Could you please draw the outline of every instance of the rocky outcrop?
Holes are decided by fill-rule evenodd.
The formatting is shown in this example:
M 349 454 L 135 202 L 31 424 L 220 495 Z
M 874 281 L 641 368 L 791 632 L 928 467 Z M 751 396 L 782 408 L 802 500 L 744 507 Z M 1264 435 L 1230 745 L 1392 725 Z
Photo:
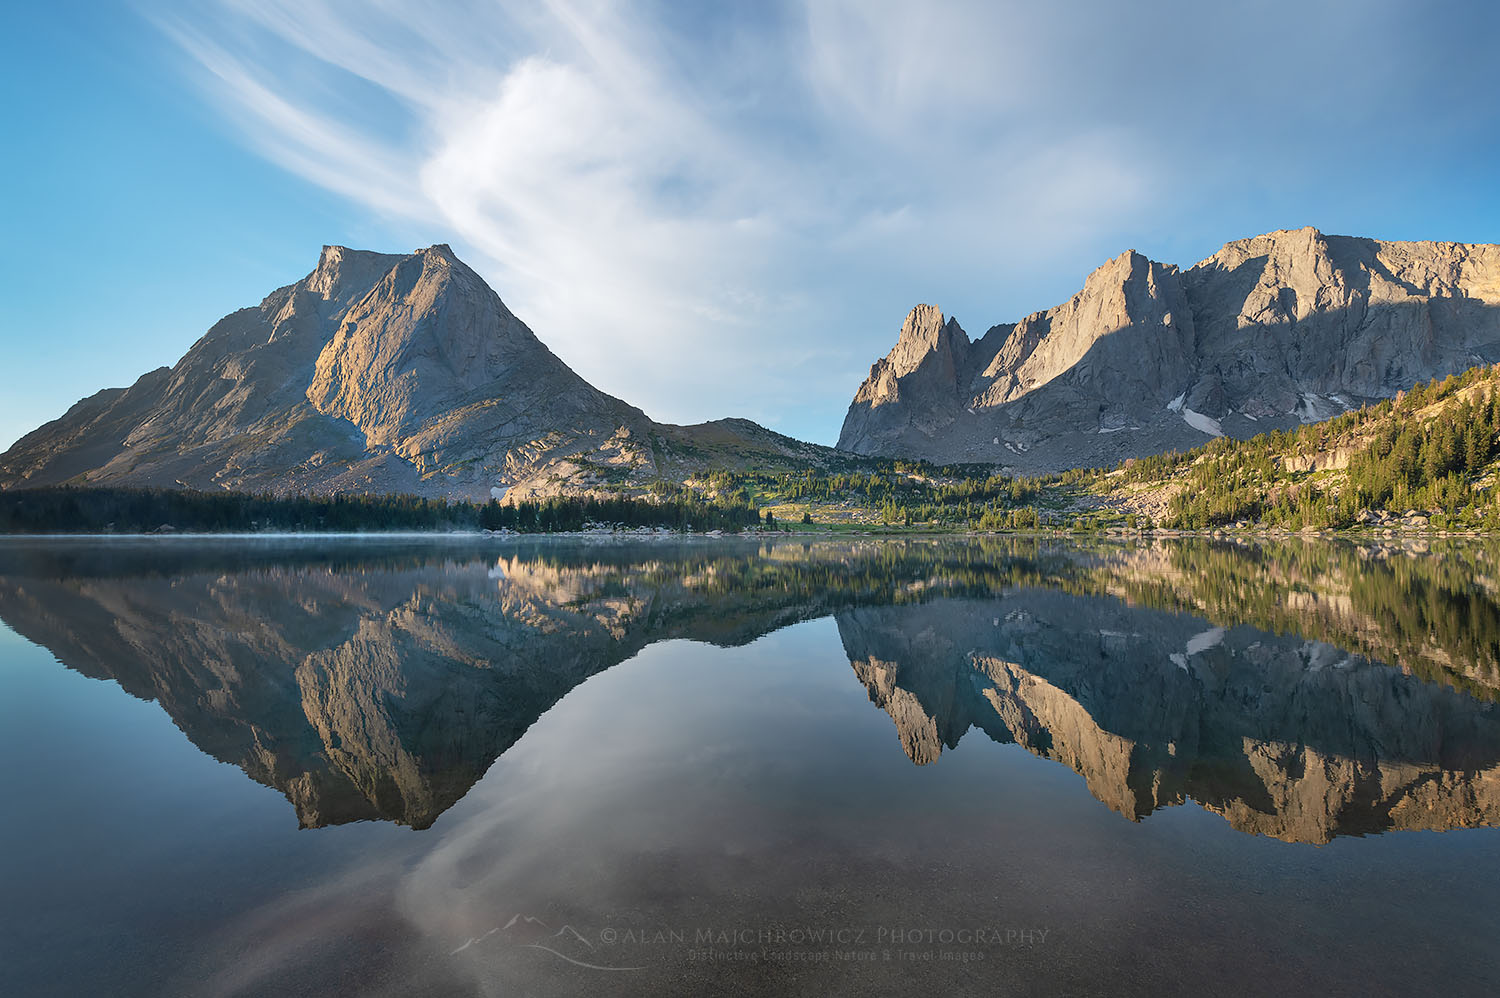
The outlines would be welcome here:
M 477 463 L 496 473 L 517 441 L 529 443 L 556 432 L 567 436 L 611 435 L 620 427 L 645 432 L 649 422 L 641 412 L 595 390 L 555 357 L 472 270 L 460 262 L 445 245 L 400 260 L 348 311 L 318 358 L 305 396 L 320 413 L 354 424 L 370 449 L 387 448 L 425 472 Z
M 944 407 L 922 408 L 921 399 L 936 398 L 957 402 L 971 377 L 969 369 L 971 346 L 967 336 L 955 320 L 944 321 L 941 311 L 933 306 L 919 305 L 908 315 L 895 347 L 871 369 L 870 377 L 860 388 L 849 416 L 858 423 L 852 431 L 847 422 L 845 432 L 862 436 L 900 434 L 908 428 L 900 420 L 916 424 L 910 428 L 929 437 L 942 431 L 952 422 L 953 414 Z
M 1110 464 L 1124 458 L 1195 446 L 1217 435 L 1246 436 L 1331 416 L 1429 379 L 1500 360 L 1500 246 L 1386 241 L 1326 235 L 1309 228 L 1238 240 L 1184 272 L 1128 251 L 1096 270 L 1070 301 L 1011 325 L 994 326 L 975 342 L 933 306 L 918 306 L 909 316 L 891 353 L 874 365 L 847 413 L 838 447 L 861 454 L 1003 464 L 1028 472 Z
M 684 473 L 710 465 L 752 461 L 767 465 L 816 463 L 827 449 L 790 440 L 742 419 L 687 427 L 656 424 L 637 408 L 595 389 L 557 358 L 445 244 L 402 256 L 327 247 L 309 276 L 220 321 L 173 366 L 148 373 L 129 388 L 103 391 L 29 434 L 0 456 L 0 489 L 68 483 L 228 489 L 271 493 L 400 492 L 483 500 L 495 495 L 522 498 Z

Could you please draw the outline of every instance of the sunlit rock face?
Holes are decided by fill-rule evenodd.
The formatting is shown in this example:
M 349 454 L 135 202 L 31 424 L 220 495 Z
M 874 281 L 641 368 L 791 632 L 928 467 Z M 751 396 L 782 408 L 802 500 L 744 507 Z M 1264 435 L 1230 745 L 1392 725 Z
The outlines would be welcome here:
M 846 414 L 838 446 L 858 453 L 951 462 L 993 462 L 1031 471 L 1109 464 L 1127 457 L 1195 446 L 1218 434 L 1242 437 L 1329 417 L 1423 381 L 1500 360 L 1500 246 L 1386 241 L 1326 235 L 1308 227 L 1239 240 L 1185 271 L 1129 251 L 1099 267 L 1070 301 L 1012 324 L 994 326 L 976 341 L 933 306 L 920 305 L 908 316 L 893 350 L 874 365 Z
M 689 428 L 655 423 L 638 409 L 595 389 L 564 364 L 448 246 L 440 245 L 398 256 L 326 246 L 312 274 L 221 320 L 172 367 L 149 372 L 128 388 L 103 390 L 29 434 L 0 456 L 0 489 L 65 483 L 225 489 L 272 493 L 395 492 L 489 500 L 494 493 L 517 499 L 566 491 L 580 492 L 608 478 L 679 473 L 712 463 L 734 466 L 737 461 L 816 463 L 828 449 L 789 440 L 746 420 L 722 420 Z
M 1195 541 L 1080 548 L 1030 538 L 961 543 L 842 542 L 765 545 L 731 540 L 621 544 L 511 541 L 478 555 L 470 542 L 185 544 L 25 542 L 0 548 L 0 620 L 74 669 L 157 703 L 200 750 L 283 792 L 306 827 L 375 819 L 428 828 L 572 688 L 655 642 L 681 638 L 730 647 L 800 621 L 833 616 L 852 675 L 847 690 L 890 714 L 902 750 L 918 766 L 935 764 L 972 729 L 1075 770 L 1096 799 L 1134 821 L 1192 798 L 1245 832 L 1318 843 L 1339 835 L 1500 824 L 1500 708 L 1493 650 L 1500 625 L 1497 599 L 1468 555 L 1422 558 L 1378 549 L 1290 544 L 1255 550 Z M 1391 605 L 1420 609 L 1421 635 L 1409 635 Z M 1342 649 L 1355 645 L 1394 664 Z

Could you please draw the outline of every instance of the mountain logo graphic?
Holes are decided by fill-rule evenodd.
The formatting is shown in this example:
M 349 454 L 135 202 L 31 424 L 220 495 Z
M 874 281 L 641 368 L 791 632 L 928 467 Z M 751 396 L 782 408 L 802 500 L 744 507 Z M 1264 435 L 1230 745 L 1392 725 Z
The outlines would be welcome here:
M 553 932 L 544 920 L 529 915 L 517 913 L 502 926 L 496 926 L 479 937 L 471 937 L 450 952 L 450 956 L 455 956 L 495 936 L 515 947 L 539 950 L 570 964 L 587 969 L 608 972 L 642 971 L 649 968 L 642 966 L 613 966 L 600 963 L 595 955 L 597 947 L 586 936 L 567 923 Z

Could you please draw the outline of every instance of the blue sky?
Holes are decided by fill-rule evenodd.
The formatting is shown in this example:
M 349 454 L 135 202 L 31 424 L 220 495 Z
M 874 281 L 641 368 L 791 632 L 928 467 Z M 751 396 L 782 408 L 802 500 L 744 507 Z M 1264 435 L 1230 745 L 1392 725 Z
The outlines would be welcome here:
M 0 63 L 6 125 L 0 313 L 0 448 L 92 392 L 173 362 L 218 318 L 311 271 L 324 242 L 396 252 L 447 241 L 563 359 L 596 385 L 672 422 L 744 415 L 799 437 L 832 443 L 854 389 L 917 302 L 938 304 L 973 334 L 1065 300 L 1096 265 L 1128 248 L 1187 266 L 1234 238 L 1300 225 L 1381 238 L 1500 242 L 1500 99 L 1492 69 L 1500 44 L 1500 4 L 1322 0 L 900 4 L 853 0 L 742 4 L 448 3 L 197 0 L 191 3 L 50 2 L 9 10 Z

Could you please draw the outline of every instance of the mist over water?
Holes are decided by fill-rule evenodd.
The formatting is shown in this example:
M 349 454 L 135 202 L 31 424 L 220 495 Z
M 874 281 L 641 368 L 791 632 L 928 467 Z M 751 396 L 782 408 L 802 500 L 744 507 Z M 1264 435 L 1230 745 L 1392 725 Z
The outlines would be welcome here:
M 1487 993 L 1494 978 L 1500 857 L 1500 607 L 1493 549 L 1473 544 L 1422 550 L 1315 542 L 1253 547 L 1193 539 L 1095 547 L 1016 537 L 959 541 L 284 539 L 0 542 L 0 782 L 12 819 L 0 825 L 0 870 L 7 892 L 0 985 L 12 994 L 381 994 L 1167 992 Z

